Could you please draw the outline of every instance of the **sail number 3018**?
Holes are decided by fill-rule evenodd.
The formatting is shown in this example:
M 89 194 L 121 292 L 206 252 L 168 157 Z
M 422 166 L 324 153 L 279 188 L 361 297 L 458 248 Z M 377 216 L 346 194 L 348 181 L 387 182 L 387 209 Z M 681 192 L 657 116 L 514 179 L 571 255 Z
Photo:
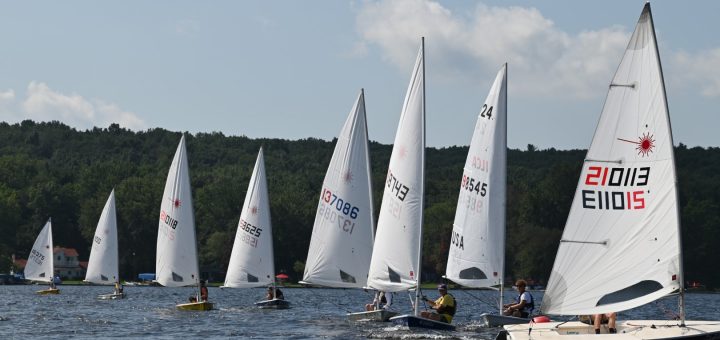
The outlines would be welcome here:
M 354 206 L 350 203 L 344 200 L 324 187 L 322 195 L 323 202 L 324 201 L 331 206 L 335 207 L 335 209 L 341 212 L 345 215 L 350 217 L 355 220 L 358 216 L 359 208 Z

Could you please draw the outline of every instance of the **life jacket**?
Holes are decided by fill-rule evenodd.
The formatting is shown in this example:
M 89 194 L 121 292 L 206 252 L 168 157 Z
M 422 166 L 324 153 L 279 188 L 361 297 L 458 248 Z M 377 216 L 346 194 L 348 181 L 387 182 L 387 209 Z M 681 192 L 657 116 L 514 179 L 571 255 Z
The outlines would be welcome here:
M 529 291 L 525 291 L 523 294 L 527 293 L 531 301 L 527 301 L 524 307 L 523 306 L 523 311 L 525 311 L 529 314 L 533 313 L 534 307 L 534 297 Z M 518 304 L 522 301 L 521 300 L 522 294 L 519 294 L 516 300 Z
M 456 312 L 457 308 L 457 302 L 456 298 L 452 295 L 448 293 L 446 294 L 449 295 L 453 298 L 453 302 L 454 302 L 452 306 L 448 306 L 446 305 L 442 306 L 437 309 L 438 314 L 447 314 L 451 316 L 454 316 Z

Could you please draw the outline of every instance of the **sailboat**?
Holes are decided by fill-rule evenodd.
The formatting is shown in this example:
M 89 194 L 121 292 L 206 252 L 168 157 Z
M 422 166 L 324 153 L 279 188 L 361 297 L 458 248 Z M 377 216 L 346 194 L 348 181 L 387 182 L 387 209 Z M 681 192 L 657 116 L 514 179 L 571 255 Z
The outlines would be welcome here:
M 453 325 L 419 317 L 421 266 L 425 152 L 424 39 L 423 37 L 406 95 L 389 164 L 378 223 L 376 240 L 373 249 L 368 280 L 368 287 L 385 292 L 396 292 L 415 289 L 415 301 L 413 314 L 396 316 L 390 319 L 394 323 L 410 327 L 425 327 L 441 329 L 454 329 Z
M 119 286 L 118 241 L 114 190 L 112 190 L 108 199 L 102 211 L 94 236 L 85 279 L 84 281 L 96 284 L 107 285 L 111 284 Z M 97 299 L 121 299 L 125 297 L 125 293 L 121 291 L 115 291 L 111 293 L 98 295 Z
M 637 320 L 617 321 L 617 333 L 602 336 L 629 339 L 720 339 L 720 321 L 685 321 L 682 246 L 673 142 L 663 77 L 652 18 L 650 4 L 646 3 L 617 71 L 611 82 L 604 107 L 584 163 L 574 199 L 543 300 L 542 313 L 558 315 L 590 315 L 628 310 L 670 295 L 679 294 L 680 319 L 676 320 Z M 576 339 L 595 333 L 593 326 L 574 321 L 562 323 L 537 323 L 533 325 L 508 325 L 500 336 L 513 339 L 548 338 Z
M 51 286 L 47 289 L 36 291 L 36 293 L 41 295 L 54 294 L 59 294 L 59 290 L 54 285 L 54 261 L 53 250 L 52 227 L 51 220 L 49 219 L 39 234 L 34 243 L 23 272 L 26 280 L 46 282 Z
M 208 311 L 213 309 L 213 304 L 207 301 L 202 301 L 196 240 L 195 225 L 188 163 L 184 134 L 178 146 L 169 170 L 161 203 L 157 242 L 156 265 L 156 276 L 157 282 L 164 286 L 169 287 L 197 286 L 198 290 L 194 302 L 179 304 L 175 307 L 181 310 Z
M 478 116 L 464 169 L 451 237 L 451 241 L 445 277 L 465 287 L 480 288 L 499 288 L 499 315 L 486 313 L 480 316 L 484 324 L 489 327 L 510 323 L 527 323 L 529 319 L 502 316 L 502 301 L 504 270 L 506 181 L 507 123 L 507 63 L 499 71 Z
M 257 302 L 255 305 L 260 308 L 273 309 L 284 309 L 289 307 L 290 303 L 282 299 L 277 298 L 275 283 L 273 247 L 271 218 L 263 149 L 260 148 L 247 191 L 240 217 L 225 281 L 223 287 L 236 288 L 247 288 L 268 286 L 272 287 L 273 298 Z
M 300 283 L 337 288 L 362 288 L 366 286 L 374 237 L 374 228 L 371 177 L 364 94 L 362 89 L 341 130 L 327 171 L 324 179 L 303 277 Z M 398 313 L 382 309 L 368 312 L 349 313 L 348 317 L 353 320 L 374 320 L 385 321 Z

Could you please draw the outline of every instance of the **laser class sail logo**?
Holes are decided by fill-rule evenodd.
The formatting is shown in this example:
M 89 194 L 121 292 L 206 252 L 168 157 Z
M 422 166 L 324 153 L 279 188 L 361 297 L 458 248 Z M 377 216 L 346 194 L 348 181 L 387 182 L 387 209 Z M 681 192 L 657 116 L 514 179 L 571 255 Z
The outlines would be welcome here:
M 618 140 L 626 142 L 635 144 L 637 145 L 636 149 L 639 155 L 643 157 L 648 156 L 652 152 L 655 147 L 655 141 L 650 133 L 643 133 L 642 137 L 638 137 L 638 141 L 634 141 L 620 138 L 617 138 Z

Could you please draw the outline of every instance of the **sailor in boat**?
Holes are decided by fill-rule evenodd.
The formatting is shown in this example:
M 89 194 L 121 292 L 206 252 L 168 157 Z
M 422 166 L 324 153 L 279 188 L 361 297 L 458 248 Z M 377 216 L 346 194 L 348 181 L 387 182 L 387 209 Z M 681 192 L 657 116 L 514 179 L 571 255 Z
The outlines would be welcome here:
M 118 282 L 118 280 L 113 277 L 115 279 L 114 288 L 114 294 L 122 294 L 124 289 L 122 285 Z
M 432 309 L 437 310 L 434 312 L 422 311 L 420 316 L 425 318 L 450 324 L 456 311 L 456 302 L 453 295 L 447 293 L 447 284 L 440 284 L 438 287 L 438 291 L 441 295 L 436 301 L 432 301 L 423 296 L 423 299 L 431 304 Z
M 201 301 L 208 301 L 208 289 L 206 285 L 206 281 L 204 280 L 200 280 L 200 297 Z M 198 302 L 196 296 L 192 296 L 188 298 L 191 303 L 193 303 Z
M 202 301 L 208 301 L 208 289 L 206 285 L 206 281 L 205 280 L 201 280 L 200 283 L 200 297 Z
M 373 302 L 365 305 L 366 311 L 383 310 L 388 310 L 391 308 L 393 297 L 393 293 L 389 293 L 378 291 L 375 295 Z
M 275 294 L 273 294 L 273 287 L 268 287 L 267 293 L 266 296 L 266 300 L 272 300 L 276 298 L 276 299 L 280 300 L 284 300 L 284 296 L 282 292 L 279 288 L 274 288 Z
M 515 303 L 512 303 L 503 305 L 504 309 L 505 308 L 502 315 L 519 317 L 524 318 L 528 318 L 532 313 L 534 309 L 534 297 L 530 293 L 526 291 L 527 282 L 521 279 L 515 282 L 515 286 L 519 293 L 516 299 Z
M 614 311 L 613 313 L 597 314 L 593 316 L 593 322 L 596 335 L 601 333 L 601 324 L 607 323 L 608 327 L 608 333 L 614 334 L 617 333 L 616 326 L 616 319 L 617 315 Z

